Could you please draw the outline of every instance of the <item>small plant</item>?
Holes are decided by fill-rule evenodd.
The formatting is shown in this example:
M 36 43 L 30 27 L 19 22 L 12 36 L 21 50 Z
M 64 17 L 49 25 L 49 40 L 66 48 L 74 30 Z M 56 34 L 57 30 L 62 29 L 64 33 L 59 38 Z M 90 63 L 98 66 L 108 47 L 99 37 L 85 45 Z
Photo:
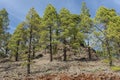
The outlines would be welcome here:
M 109 59 L 107 58 L 108 59 L 103 59 L 102 62 L 107 63 L 109 63 Z M 117 59 L 113 57 L 112 56 L 112 60 L 115 61 Z
M 120 66 L 113 66 L 112 65 L 111 70 L 116 71 L 120 71 Z
M 107 59 L 105 59 L 101 62 L 108 63 L 109 63 L 109 60 Z

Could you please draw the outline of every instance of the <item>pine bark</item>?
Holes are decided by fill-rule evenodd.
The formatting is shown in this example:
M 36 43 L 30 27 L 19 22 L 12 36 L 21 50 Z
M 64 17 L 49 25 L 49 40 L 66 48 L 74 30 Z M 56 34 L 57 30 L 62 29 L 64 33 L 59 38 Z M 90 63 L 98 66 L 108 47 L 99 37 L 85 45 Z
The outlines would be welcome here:
M 29 36 L 30 34 L 29 41 L 29 46 L 27 58 L 27 74 L 30 74 L 30 68 L 31 56 L 30 58 L 31 52 L 32 40 L 32 26 L 30 26 L 30 31 Z
M 17 41 L 16 53 L 15 57 L 15 61 L 18 61 L 19 51 L 19 42 L 21 41 Z
M 64 60 L 62 61 L 66 61 L 67 54 L 66 56 L 67 49 L 66 46 L 66 40 L 64 38 L 64 51 L 63 49 L 64 55 Z
M 50 27 L 49 35 L 50 33 L 50 61 L 52 62 L 53 61 L 52 50 L 52 29 L 50 25 L 49 29 Z
M 107 51 L 109 59 L 109 66 L 112 66 L 113 65 L 111 52 L 110 51 L 109 43 L 107 39 L 106 38 L 106 43 Z
M 89 43 L 89 39 L 88 42 L 88 57 L 90 61 L 92 59 L 90 46 Z

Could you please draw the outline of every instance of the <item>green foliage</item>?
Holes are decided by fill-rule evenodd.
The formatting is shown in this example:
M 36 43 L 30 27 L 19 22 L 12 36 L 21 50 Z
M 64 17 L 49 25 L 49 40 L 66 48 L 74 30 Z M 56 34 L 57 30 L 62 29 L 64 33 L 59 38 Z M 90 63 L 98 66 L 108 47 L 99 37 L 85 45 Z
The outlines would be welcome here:
M 51 43 L 51 47 L 53 51 L 52 53 L 56 54 L 57 52 L 58 47 L 57 46 L 62 43 L 62 44 L 64 48 L 63 52 L 67 51 L 67 46 L 73 47 L 71 48 L 74 49 L 74 52 L 77 53 L 77 51 L 80 47 L 81 44 L 85 44 L 86 39 L 88 41 L 88 45 L 86 47 L 90 46 L 89 43 L 91 38 L 90 35 L 92 33 L 92 31 L 95 36 L 93 37 L 99 39 L 96 41 L 98 46 L 99 45 L 100 45 L 101 49 L 102 47 L 101 51 L 97 51 L 97 55 L 98 54 L 101 56 L 109 58 L 109 59 L 102 60 L 104 61 L 102 62 L 109 63 L 112 59 L 113 61 L 113 54 L 120 53 L 120 48 L 119 50 L 120 44 L 120 17 L 116 12 L 114 9 L 109 9 L 102 6 L 98 9 L 93 23 L 93 19 L 90 16 L 89 10 L 87 7 L 85 2 L 82 3 L 81 13 L 80 15 L 74 14 L 71 13 L 68 9 L 64 8 L 62 8 L 58 14 L 55 8 L 55 7 L 50 4 L 45 9 L 42 19 L 34 8 L 31 8 L 27 15 L 26 16 L 25 22 L 20 23 L 12 35 L 9 33 L 7 31 L 9 23 L 9 20 L 7 11 L 4 9 L 0 10 L 0 55 L 3 55 L 5 50 L 10 49 L 11 55 L 14 55 L 14 57 L 18 51 L 19 55 L 21 53 L 20 57 L 25 59 L 26 61 L 28 56 L 24 53 L 32 53 L 40 50 L 40 51 L 47 48 Z M 100 43 L 101 44 L 98 44 L 98 40 Z M 27 62 L 27 64 L 29 63 L 31 62 Z M 93 43 L 95 43 L 94 40 Z
M 116 71 L 120 71 L 120 66 L 113 66 L 112 65 L 111 70 Z
M 83 43 L 84 41 L 84 35 L 81 31 L 80 33 L 81 29 L 81 27 L 79 25 L 81 21 L 80 22 L 80 18 L 79 15 L 73 14 L 71 14 L 70 17 L 71 19 L 70 26 L 69 30 L 70 28 L 70 34 L 69 32 L 70 36 L 71 39 L 70 40 L 70 45 L 75 49 L 77 49 L 80 45 L 81 44 L 85 44 Z
M 29 24 L 30 27 L 30 25 L 34 27 L 35 30 L 38 30 L 38 26 L 39 27 L 41 22 L 40 21 L 41 19 L 39 15 L 34 8 L 31 8 L 27 15 L 26 16 L 26 24 Z
M 46 8 L 44 12 L 43 19 L 45 26 L 50 27 L 48 26 L 52 26 L 54 28 L 55 23 L 56 25 L 57 17 L 57 13 L 55 8 L 50 4 L 46 7 Z
M 114 9 L 108 9 L 102 6 L 102 7 L 99 8 L 96 14 L 95 19 L 97 22 L 101 23 L 105 23 L 105 25 L 109 25 L 108 24 L 112 19 L 115 15 L 116 17 L 116 13 Z
M 93 25 L 93 22 L 91 18 L 90 19 L 89 9 L 87 7 L 85 2 L 83 2 L 82 5 L 80 17 L 80 23 L 81 31 L 84 33 L 90 33 Z
M 82 2 L 81 14 L 83 14 L 89 17 L 90 17 L 89 10 L 87 7 L 85 2 Z
M 95 20 L 97 24 L 102 24 L 103 25 L 103 29 L 100 29 L 99 27 L 99 29 L 102 34 L 104 38 L 105 39 L 98 38 L 102 41 L 102 45 L 104 45 L 103 49 L 104 48 L 105 48 L 109 57 L 110 62 L 110 66 L 112 63 L 112 59 L 111 61 L 112 58 L 113 48 L 112 48 L 114 44 L 113 37 L 114 36 L 112 35 L 117 36 L 113 34 L 115 33 L 112 31 L 113 25 L 115 27 L 117 27 L 117 23 L 119 23 L 119 22 L 119 18 L 116 17 L 117 15 L 115 10 L 113 9 L 109 9 L 102 6 L 102 7 L 99 8 L 96 14 L 95 19 Z M 118 19 L 117 21 L 113 21 L 116 19 Z M 114 31 L 115 29 L 116 28 L 113 29 Z M 119 29 L 120 28 L 116 29 L 119 30 Z M 118 32 L 119 34 L 119 31 Z
M 103 62 L 105 63 L 109 63 L 109 59 L 104 59 Z
M 105 31 L 109 34 L 108 35 L 107 34 L 108 38 L 113 39 L 118 42 L 120 42 L 120 24 L 119 26 L 120 22 L 120 16 L 116 16 L 111 19 L 113 20 L 109 22 L 108 29 Z
M 9 57 L 7 55 L 1 52 L 0 53 L 0 58 L 2 58 Z
M 27 25 L 26 29 L 26 33 L 29 41 L 30 35 L 30 30 L 32 30 L 31 34 L 32 40 L 32 45 L 30 46 L 38 47 L 39 45 L 38 46 L 40 36 L 39 33 L 41 30 L 40 31 L 41 27 L 41 18 L 34 8 L 31 8 L 27 15 L 26 16 L 26 27 Z
M 51 31 L 52 35 L 51 33 L 52 39 L 52 41 L 54 37 L 56 40 L 56 37 L 55 32 L 57 28 L 56 23 L 57 25 L 57 13 L 55 7 L 54 9 L 54 5 L 53 7 L 50 3 L 46 8 L 44 12 L 43 19 L 42 20 L 42 24 L 40 25 L 42 25 L 40 33 L 41 37 L 40 41 L 41 43 L 45 43 L 45 45 L 49 44 L 50 39 L 49 38 L 50 36 L 49 31 L 50 33 L 50 29 L 51 27 Z M 54 32 L 53 33 L 53 31 L 54 31 Z M 54 35 L 54 36 L 53 37 L 53 35 Z
M 105 57 L 107 55 L 102 51 L 96 50 L 96 54 L 100 56 L 101 57 Z
M 80 17 L 80 21 L 79 26 L 80 26 L 80 30 L 84 35 L 82 36 L 85 36 L 81 38 L 85 38 L 83 39 L 88 41 L 88 45 L 89 47 L 90 36 L 89 36 L 92 31 L 93 27 L 93 21 L 90 17 L 89 9 L 87 7 L 85 2 L 83 2 L 82 5 Z M 82 42 L 84 42 L 83 40 Z
M 25 35 L 25 31 L 24 27 L 25 23 L 23 22 L 24 23 L 20 23 L 17 27 L 10 39 L 9 42 L 8 47 L 11 51 L 14 56 L 17 50 L 16 49 L 17 47 L 21 47 L 22 49 L 20 51 L 21 53 L 23 49 L 24 50 L 23 46 L 24 44 L 24 40 L 26 36 Z M 22 44 L 19 45 L 17 44 L 18 42 Z
M 7 13 L 6 9 L 2 9 L 1 11 L 0 9 L 0 53 L 7 54 L 8 52 L 6 51 L 8 51 L 7 47 L 9 38 L 10 38 L 10 34 L 7 32 L 9 23 L 8 12 Z
M 70 18 L 70 14 L 69 10 L 68 10 L 64 8 L 63 7 L 60 11 L 59 17 L 60 19 L 60 32 L 61 30 L 60 37 L 63 39 L 65 39 L 69 37 L 70 36 L 69 32 L 70 34 L 70 25 L 71 19 Z
M 81 28 L 81 31 L 85 33 L 90 33 L 91 32 L 90 28 L 91 30 L 93 25 L 92 19 L 88 16 L 83 14 L 80 15 L 81 20 L 80 24 Z
M 2 36 L 3 29 L 2 26 L 2 18 L 0 16 L 0 36 Z M 1 39 L 0 38 L 0 40 L 1 40 Z
M 8 27 L 9 23 L 8 12 L 7 13 L 6 9 L 2 8 L 4 9 L 0 10 L 0 17 L 2 20 L 2 26 L 5 31 Z
M 42 31 L 40 33 L 41 36 L 43 36 L 41 40 L 40 38 L 40 42 L 43 42 L 41 43 L 45 45 L 42 45 L 48 47 L 46 46 L 50 45 L 50 49 L 51 59 L 52 62 L 52 53 L 56 53 L 57 53 L 55 49 L 57 49 L 57 43 L 59 42 L 58 39 L 58 33 L 57 35 L 58 29 L 58 15 L 56 9 L 54 7 L 54 5 L 53 7 L 50 3 L 46 8 L 44 12 L 43 18 L 42 25 L 44 28 L 42 28 Z M 52 51 L 53 49 L 53 52 Z

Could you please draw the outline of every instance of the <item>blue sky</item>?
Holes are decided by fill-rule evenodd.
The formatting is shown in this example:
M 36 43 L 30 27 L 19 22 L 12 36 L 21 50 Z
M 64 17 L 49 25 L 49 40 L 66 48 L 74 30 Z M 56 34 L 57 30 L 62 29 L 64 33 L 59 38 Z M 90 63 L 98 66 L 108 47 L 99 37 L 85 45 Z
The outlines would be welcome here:
M 113 8 L 118 12 L 116 13 L 120 13 L 120 0 L 0 0 L 0 9 L 4 8 L 8 11 L 10 20 L 10 24 L 9 26 L 10 30 L 8 30 L 12 33 L 13 33 L 17 25 L 24 20 L 25 20 L 25 17 L 28 12 L 30 8 L 34 7 L 36 10 L 40 15 L 42 17 L 43 14 L 45 9 L 48 4 L 52 4 L 56 9 L 59 12 L 60 9 L 64 7 L 68 9 L 68 11 L 69 9 L 71 13 L 80 14 L 81 3 L 84 1 L 85 3 L 86 1 L 87 6 L 90 10 L 90 13 L 92 17 L 94 17 L 97 9 L 101 6 L 104 6 L 108 8 Z

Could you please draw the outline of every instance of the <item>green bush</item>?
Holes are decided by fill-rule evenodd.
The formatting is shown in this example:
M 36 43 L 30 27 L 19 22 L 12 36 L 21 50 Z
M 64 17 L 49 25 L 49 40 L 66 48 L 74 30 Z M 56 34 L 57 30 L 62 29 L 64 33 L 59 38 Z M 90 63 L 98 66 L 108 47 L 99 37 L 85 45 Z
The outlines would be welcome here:
M 109 60 L 107 59 L 105 59 L 101 62 L 108 63 L 109 63 Z
M 112 65 L 111 70 L 116 71 L 120 71 L 120 66 L 113 66 Z
M 1 52 L 0 53 L 0 57 L 3 58 L 7 57 L 7 55 Z

